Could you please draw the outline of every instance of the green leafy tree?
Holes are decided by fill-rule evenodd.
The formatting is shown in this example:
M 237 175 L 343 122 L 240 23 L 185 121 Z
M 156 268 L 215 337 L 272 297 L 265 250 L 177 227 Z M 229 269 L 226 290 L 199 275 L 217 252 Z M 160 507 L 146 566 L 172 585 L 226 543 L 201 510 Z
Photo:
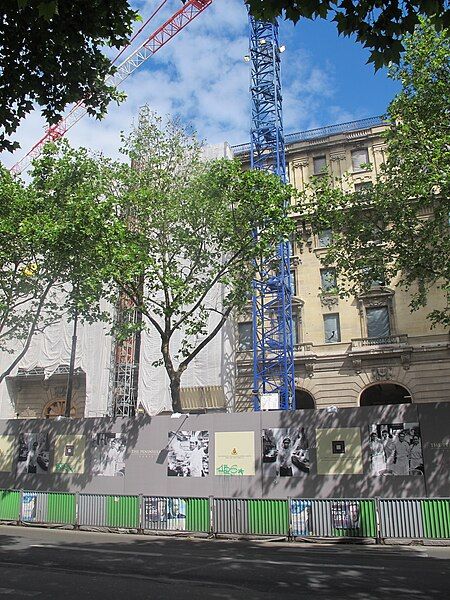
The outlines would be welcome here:
M 282 15 L 295 23 L 302 18 L 314 19 L 318 18 L 331 19 L 335 22 L 339 33 L 348 36 L 355 35 L 358 42 L 372 51 L 368 62 L 373 62 L 377 69 L 392 62 L 398 62 L 404 49 L 403 38 L 405 34 L 412 33 L 421 16 L 431 17 L 437 30 L 450 27 L 450 8 L 447 0 L 391 0 L 387 1 L 365 0 L 360 1 L 348 0 L 245 0 L 253 16 L 265 20 L 271 20 Z
M 42 113 L 49 123 L 57 122 L 66 105 L 83 99 L 89 113 L 98 117 L 103 115 L 109 102 L 120 97 L 117 90 L 105 83 L 105 77 L 112 72 L 111 62 L 103 52 L 103 46 L 121 47 L 125 42 L 131 31 L 132 24 L 136 17 L 127 0 L 73 0 L 69 1 L 49 0 L 9 0 L 2 3 L 0 11 L 0 53 L 1 59 L 0 82 L 0 149 L 14 149 L 18 144 L 9 139 L 25 116 L 32 111 L 34 102 L 42 108 Z
M 402 83 L 402 90 L 388 107 L 388 116 L 391 127 L 386 133 L 387 159 L 379 179 L 373 188 L 350 194 L 344 194 L 327 179 L 318 182 L 308 200 L 310 213 L 316 228 L 332 228 L 334 239 L 326 257 L 326 263 L 335 265 L 341 276 L 341 291 L 356 294 L 369 289 L 373 281 L 399 279 L 399 285 L 409 290 L 411 297 L 411 309 L 426 306 L 430 290 L 441 289 L 448 298 L 450 294 L 450 237 L 449 233 L 450 193 L 450 40 L 446 32 L 437 33 L 429 22 L 422 21 L 415 33 L 404 40 L 406 51 L 402 64 L 391 68 L 390 76 Z M 450 309 L 448 304 L 442 308 L 431 311 L 429 317 L 433 323 L 450 324 Z
M 121 214 L 128 216 L 128 227 L 123 231 L 121 243 L 113 246 L 111 259 L 112 275 L 120 290 L 145 317 L 144 321 L 160 339 L 161 360 L 154 365 L 163 364 L 169 377 L 173 411 L 181 412 L 180 385 L 182 376 L 192 361 L 219 332 L 233 310 L 239 310 L 247 304 L 253 279 L 256 274 L 255 260 L 262 255 L 270 255 L 280 237 L 292 231 L 292 225 L 283 208 L 290 195 L 290 189 L 275 176 L 259 171 L 243 171 L 238 161 L 226 160 L 207 162 L 202 160 L 201 146 L 195 137 L 174 120 L 164 125 L 160 118 L 149 113 L 126 141 L 124 150 L 132 166 L 128 168 L 121 167 L 116 177 L 116 198 Z M 260 233 L 256 242 L 253 233 L 257 227 Z
M 28 350 L 34 335 L 62 318 L 72 318 L 76 312 L 81 319 L 89 321 L 108 318 L 100 304 L 104 282 L 100 278 L 102 261 L 105 257 L 106 236 L 114 230 L 115 209 L 108 196 L 111 181 L 107 176 L 109 162 L 89 157 L 85 149 L 73 150 L 65 141 L 58 144 L 47 145 L 41 158 L 34 163 L 30 182 L 27 186 L 19 179 L 13 179 L 7 170 L 2 169 L 0 179 L 0 350 L 14 353 L 8 366 L 0 376 L 0 381 L 9 374 L 25 355 Z

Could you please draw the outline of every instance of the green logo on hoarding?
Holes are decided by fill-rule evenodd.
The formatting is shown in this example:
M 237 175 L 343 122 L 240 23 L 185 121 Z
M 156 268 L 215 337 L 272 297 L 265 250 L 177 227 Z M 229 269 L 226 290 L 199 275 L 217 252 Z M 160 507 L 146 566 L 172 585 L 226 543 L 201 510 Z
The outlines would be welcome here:
M 240 468 L 235 465 L 230 466 L 225 464 L 224 464 L 217 468 L 217 473 L 221 475 L 234 476 L 241 476 L 245 474 L 243 468 Z
M 55 472 L 58 473 L 69 473 L 73 472 L 73 470 L 71 466 L 69 464 L 65 463 L 56 463 L 55 468 Z

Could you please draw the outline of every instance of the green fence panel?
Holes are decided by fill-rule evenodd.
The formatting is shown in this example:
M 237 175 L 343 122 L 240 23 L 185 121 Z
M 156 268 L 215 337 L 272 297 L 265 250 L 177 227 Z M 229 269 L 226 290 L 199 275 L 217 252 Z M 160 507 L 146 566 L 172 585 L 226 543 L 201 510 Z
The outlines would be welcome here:
M 76 516 L 76 507 L 75 494 L 67 493 L 47 493 L 47 517 L 44 522 L 62 524 L 75 524 Z
M 209 500 L 206 498 L 188 498 L 186 501 L 186 530 L 194 532 L 209 532 L 210 528 L 210 511 Z
M 19 519 L 20 503 L 20 492 L 18 491 L 0 490 L 0 520 L 5 520 L 10 521 Z
M 272 535 L 280 535 L 287 536 L 289 531 L 289 504 L 287 500 L 248 500 L 248 507 L 249 529 L 251 534 Z
M 135 528 L 139 527 L 139 496 L 108 496 L 106 504 L 106 525 L 112 527 Z
M 450 538 L 450 500 L 446 499 L 439 500 L 422 500 L 421 505 L 424 533 L 424 538 Z
M 358 514 L 359 516 L 357 526 L 346 528 L 333 529 L 333 536 L 338 537 L 365 537 L 376 538 L 377 534 L 377 527 L 375 501 L 373 500 L 361 500 L 357 501 L 343 501 L 343 503 L 348 504 L 358 503 Z

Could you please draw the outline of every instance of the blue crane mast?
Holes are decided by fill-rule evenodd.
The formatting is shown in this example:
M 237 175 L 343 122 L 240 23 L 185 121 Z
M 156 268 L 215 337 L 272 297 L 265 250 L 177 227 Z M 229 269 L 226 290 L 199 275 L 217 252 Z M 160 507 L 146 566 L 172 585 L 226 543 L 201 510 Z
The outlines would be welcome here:
M 285 410 L 293 408 L 295 395 L 293 347 L 292 293 L 290 271 L 290 244 L 288 240 L 280 240 L 272 256 L 261 258 L 258 263 L 258 273 L 253 283 L 252 315 L 253 319 L 253 396 L 254 410 L 261 410 L 261 394 L 275 394 L 278 398 L 278 408 Z M 250 16 L 250 46 L 252 118 L 250 152 L 250 168 L 266 170 L 277 175 L 286 182 L 286 168 L 282 116 L 282 103 L 280 69 L 280 54 L 283 49 L 279 47 L 277 22 L 261 22 Z

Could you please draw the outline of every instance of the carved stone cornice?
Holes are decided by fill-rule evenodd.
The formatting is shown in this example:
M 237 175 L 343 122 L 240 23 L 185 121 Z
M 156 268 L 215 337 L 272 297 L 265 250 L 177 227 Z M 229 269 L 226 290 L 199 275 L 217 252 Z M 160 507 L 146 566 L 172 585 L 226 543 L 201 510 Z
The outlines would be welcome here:
M 346 158 L 346 154 L 341 152 L 340 153 L 330 154 L 330 161 L 332 162 L 345 160 Z
M 306 158 L 300 158 L 295 160 L 291 163 L 293 168 L 296 169 L 302 168 L 308 166 L 309 162 L 308 158 L 304 157 Z
M 387 150 L 387 146 L 384 144 L 374 144 L 372 147 L 373 152 L 376 153 L 383 153 Z
M 384 286 L 380 286 L 372 289 L 357 296 L 358 307 L 361 317 L 365 317 L 365 309 L 370 308 L 375 308 L 387 306 L 390 313 L 392 313 L 393 309 L 393 303 L 392 301 L 396 291 Z
M 339 298 L 340 297 L 335 294 L 329 294 L 323 293 L 325 294 L 320 294 L 320 300 L 322 307 L 327 307 L 330 311 L 334 307 L 338 306 L 339 304 Z

